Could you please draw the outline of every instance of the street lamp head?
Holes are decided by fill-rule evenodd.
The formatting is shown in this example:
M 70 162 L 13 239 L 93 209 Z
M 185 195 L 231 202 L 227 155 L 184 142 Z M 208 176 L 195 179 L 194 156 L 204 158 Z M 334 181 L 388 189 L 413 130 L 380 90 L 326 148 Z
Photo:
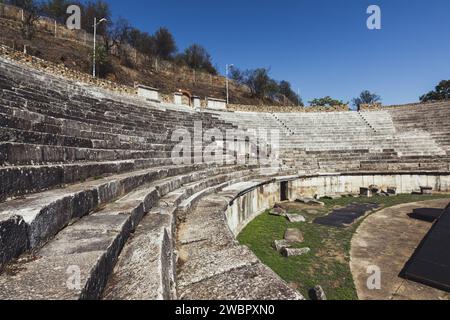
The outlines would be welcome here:
M 105 18 L 103 18 L 98 21 L 96 20 L 98 19 L 94 18 L 94 21 L 96 21 L 94 24 L 94 26 L 98 26 L 100 24 L 104 22 L 105 22 L 109 21 Z

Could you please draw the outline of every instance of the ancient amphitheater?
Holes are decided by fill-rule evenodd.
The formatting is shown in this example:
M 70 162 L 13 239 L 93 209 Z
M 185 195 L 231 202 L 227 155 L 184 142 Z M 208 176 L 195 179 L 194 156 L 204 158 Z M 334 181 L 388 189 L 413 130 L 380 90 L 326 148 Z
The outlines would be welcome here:
M 450 129 L 448 125 L 450 102 L 392 107 L 366 112 L 292 113 L 227 112 L 204 109 L 200 111 L 173 104 L 152 102 L 132 95 L 117 93 L 41 71 L 6 58 L 0 58 L 0 267 L 0 299 L 274 299 L 293 300 L 304 298 L 267 267 L 249 249 L 236 242 L 236 235 L 262 211 L 271 207 L 278 201 L 307 196 L 359 193 L 361 187 L 372 185 L 396 187 L 399 193 L 409 193 L 423 186 L 431 186 L 435 191 L 450 192 Z M 270 138 L 266 141 L 272 157 L 277 153 L 277 166 L 234 162 L 223 164 L 205 162 L 174 164 L 172 151 L 178 143 L 170 135 L 180 127 L 193 132 L 196 123 L 201 122 L 204 130 L 250 129 L 279 132 L 279 146 L 272 146 Z M 238 151 L 228 152 L 228 145 L 215 140 L 216 145 L 226 150 L 226 160 L 233 159 Z M 245 158 L 262 152 L 261 148 L 246 148 Z M 70 280 L 79 270 L 81 284 Z

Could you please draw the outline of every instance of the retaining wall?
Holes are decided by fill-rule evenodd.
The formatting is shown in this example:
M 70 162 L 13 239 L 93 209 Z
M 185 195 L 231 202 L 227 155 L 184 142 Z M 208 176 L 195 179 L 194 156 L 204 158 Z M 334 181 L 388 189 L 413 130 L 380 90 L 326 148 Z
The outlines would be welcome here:
M 372 185 L 376 185 L 385 190 L 389 187 L 396 187 L 398 193 L 408 194 L 416 190 L 420 190 L 420 186 L 428 186 L 433 187 L 433 192 L 450 192 L 450 172 L 437 173 L 419 172 L 393 174 L 387 173 L 345 174 L 322 174 L 306 176 L 296 176 L 269 180 L 260 182 L 244 190 L 230 202 L 226 212 L 226 219 L 231 231 L 236 236 L 255 218 L 268 209 L 272 208 L 276 202 L 280 202 L 281 196 L 281 182 L 286 182 L 288 185 L 288 198 L 292 201 L 300 197 L 308 197 L 344 194 L 359 194 L 360 188 Z

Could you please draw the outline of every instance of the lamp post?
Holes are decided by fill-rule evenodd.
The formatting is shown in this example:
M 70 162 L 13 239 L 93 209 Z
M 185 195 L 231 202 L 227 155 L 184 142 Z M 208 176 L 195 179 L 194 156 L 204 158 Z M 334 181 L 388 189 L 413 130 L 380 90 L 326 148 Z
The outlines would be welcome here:
M 229 71 L 230 67 L 232 67 L 235 65 L 231 64 L 226 64 L 226 100 L 227 106 L 229 103 Z
M 94 26 L 93 24 L 94 30 L 94 37 L 93 56 L 93 74 L 92 74 L 95 79 L 96 75 L 96 44 L 97 30 L 97 26 L 103 22 L 107 22 L 107 19 L 104 18 L 97 22 L 97 18 L 95 16 L 94 18 Z

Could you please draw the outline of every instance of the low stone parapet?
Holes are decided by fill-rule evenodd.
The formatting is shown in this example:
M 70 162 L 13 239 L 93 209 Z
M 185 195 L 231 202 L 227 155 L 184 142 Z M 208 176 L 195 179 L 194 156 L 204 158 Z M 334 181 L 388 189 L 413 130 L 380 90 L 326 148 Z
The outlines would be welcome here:
M 230 104 L 226 107 L 228 111 L 253 112 L 283 113 L 295 113 L 318 112 L 343 112 L 350 111 L 350 107 L 346 105 L 327 107 L 314 107 L 292 106 L 277 106 L 255 105 L 246 105 L 234 104 Z

